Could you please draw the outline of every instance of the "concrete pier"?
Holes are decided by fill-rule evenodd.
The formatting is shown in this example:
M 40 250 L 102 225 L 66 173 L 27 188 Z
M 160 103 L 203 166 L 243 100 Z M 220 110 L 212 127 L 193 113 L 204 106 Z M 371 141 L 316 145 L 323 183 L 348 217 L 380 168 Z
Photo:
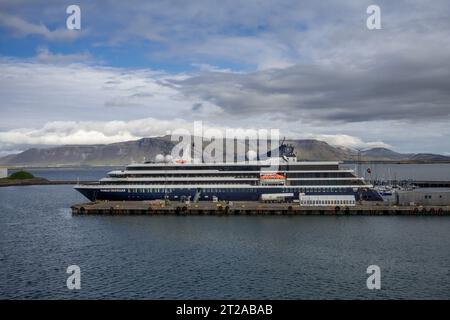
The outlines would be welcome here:
M 360 205 L 347 207 L 343 206 L 318 207 L 310 206 L 301 206 L 297 203 L 277 203 L 243 202 L 224 203 L 218 202 L 206 202 L 190 203 L 155 201 L 100 201 L 90 203 L 78 204 L 71 207 L 73 215 L 405 215 L 450 216 L 450 206 L 393 206 L 378 204 L 380 205 Z

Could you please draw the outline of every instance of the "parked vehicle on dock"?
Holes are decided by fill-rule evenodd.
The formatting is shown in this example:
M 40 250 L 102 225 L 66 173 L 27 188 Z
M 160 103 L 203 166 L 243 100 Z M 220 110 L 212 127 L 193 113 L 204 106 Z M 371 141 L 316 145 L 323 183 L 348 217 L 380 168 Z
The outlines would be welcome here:
M 294 198 L 294 194 L 292 193 L 271 193 L 267 194 L 261 194 L 261 201 L 264 202 L 292 202 Z

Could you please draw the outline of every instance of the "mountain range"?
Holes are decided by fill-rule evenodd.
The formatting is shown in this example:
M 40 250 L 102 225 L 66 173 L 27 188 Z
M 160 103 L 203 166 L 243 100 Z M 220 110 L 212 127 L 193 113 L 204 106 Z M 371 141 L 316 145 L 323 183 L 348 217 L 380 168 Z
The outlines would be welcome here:
M 169 154 L 177 142 L 172 142 L 169 136 L 163 136 L 109 144 L 93 145 L 68 145 L 46 148 L 32 148 L 17 154 L 13 154 L 0 158 L 0 165 L 7 166 L 97 166 L 122 165 L 149 160 L 153 160 L 157 154 Z M 323 141 L 311 139 L 295 139 L 286 141 L 287 144 L 292 144 L 295 148 L 296 153 L 299 160 L 322 160 L 357 161 L 358 157 L 362 161 L 427 162 L 450 162 L 450 157 L 444 155 L 421 153 L 416 154 L 408 153 L 399 153 L 386 148 L 374 148 L 358 152 L 353 149 L 333 146 Z

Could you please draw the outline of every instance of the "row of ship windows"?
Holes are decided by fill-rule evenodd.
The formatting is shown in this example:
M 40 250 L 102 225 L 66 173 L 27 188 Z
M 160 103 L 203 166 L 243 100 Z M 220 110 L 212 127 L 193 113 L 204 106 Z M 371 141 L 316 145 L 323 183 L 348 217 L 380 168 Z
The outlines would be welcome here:
M 240 183 L 237 181 L 142 181 L 144 182 L 136 181 L 127 181 L 127 184 L 132 185 L 139 185 L 143 184 L 150 185 L 158 185 L 162 184 L 169 185 L 191 185 L 195 184 L 208 185 L 234 185 L 239 184 L 244 186 L 247 185 L 259 185 L 259 181 L 247 181 Z M 289 184 L 294 186 L 309 185 L 315 185 L 319 186 L 324 185 L 362 185 L 365 183 L 360 180 L 312 180 L 302 181 L 290 180 Z M 123 181 L 106 181 L 101 184 L 106 185 L 112 185 L 123 184 Z M 279 182 L 273 182 L 262 182 L 263 185 L 282 185 L 285 183 L 283 181 Z
M 200 174 L 196 173 L 186 174 L 169 174 L 153 173 L 151 174 L 109 174 L 109 177 L 116 178 L 178 178 L 186 178 L 194 177 L 196 178 L 201 177 L 210 178 L 219 177 L 223 177 L 238 178 L 236 177 L 245 178 L 254 178 L 259 177 L 259 173 L 251 174 L 230 174 L 230 173 L 218 175 L 219 174 Z
M 305 193 L 311 193 L 309 192 L 318 193 L 342 192 L 346 190 L 345 188 L 283 188 L 280 192 L 292 193 L 296 192 Z M 249 192 L 256 193 L 262 189 L 256 188 L 225 188 L 227 189 L 221 188 L 203 188 L 200 192 L 207 193 L 218 193 L 241 192 Z M 128 189 L 128 193 L 168 193 L 176 191 L 181 189 L 165 188 L 140 188 L 138 189 Z M 192 191 L 196 191 L 198 189 L 187 189 Z
M 291 180 L 290 183 L 292 185 L 363 185 L 364 183 L 363 181 L 359 180 L 323 180 L 313 181 L 315 180 L 301 181 Z
M 191 177 L 200 178 L 223 178 L 227 177 L 234 178 L 259 178 L 261 173 L 249 174 L 236 174 L 232 175 L 226 174 L 222 175 L 212 174 L 195 174 L 191 175 L 187 174 L 160 174 L 156 173 L 154 174 L 126 174 L 122 175 L 118 174 L 110 174 L 109 176 L 113 178 L 176 178 L 187 178 Z M 330 173 L 288 173 L 286 174 L 287 178 L 336 178 L 355 177 L 352 173 L 348 172 Z
M 355 204 L 355 200 L 301 200 L 300 203 L 302 205 L 338 205 L 351 204 Z
M 261 171 L 261 168 L 264 168 L 268 166 L 254 166 L 250 165 L 244 166 L 233 165 L 227 166 L 209 166 L 205 165 L 201 166 L 186 166 L 182 165 L 176 166 L 168 166 L 165 165 L 161 166 L 145 166 L 141 167 L 137 166 L 130 166 L 125 169 L 127 170 L 146 171 L 150 170 L 154 171 L 177 170 L 216 170 L 229 172 L 238 171 Z M 338 170 L 340 166 L 333 164 L 329 165 L 280 165 L 277 169 L 281 170 Z
M 219 182 L 213 181 L 137 181 L 133 182 L 127 181 L 126 184 L 129 185 L 143 185 L 141 184 L 150 185 L 161 185 L 161 184 L 169 186 L 172 185 L 193 185 L 197 184 L 206 185 L 242 185 L 244 186 L 259 185 L 259 181 L 246 181 L 241 183 L 238 181 L 217 181 Z M 121 181 L 108 181 L 101 184 L 106 185 L 121 185 L 125 183 Z
M 241 167 L 237 166 L 229 167 L 222 168 L 224 167 L 212 166 L 184 166 L 180 165 L 175 167 L 171 166 L 161 166 L 155 167 L 157 166 L 141 167 L 127 167 L 126 170 L 131 171 L 167 171 L 171 170 L 174 171 L 181 170 L 185 171 L 190 170 L 216 170 L 228 172 L 237 171 L 260 171 L 262 167 L 256 166 Z

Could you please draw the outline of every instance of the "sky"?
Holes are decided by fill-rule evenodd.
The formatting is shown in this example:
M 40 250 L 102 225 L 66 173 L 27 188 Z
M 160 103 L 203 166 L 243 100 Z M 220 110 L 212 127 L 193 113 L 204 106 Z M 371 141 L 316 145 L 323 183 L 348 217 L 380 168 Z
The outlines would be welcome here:
M 447 1 L 350 1 L 266 1 L 262 0 L 230 1 L 201 0 L 181 1 L 44 1 L 0 0 L 0 156 L 22 151 L 27 148 L 71 144 L 88 144 L 109 143 L 167 134 L 178 128 L 192 128 L 194 121 L 203 121 L 205 128 L 279 129 L 286 137 L 319 139 L 334 145 L 355 148 L 387 147 L 400 152 L 422 152 L 450 154 L 450 9 Z M 81 11 L 81 30 L 68 30 L 66 7 L 77 4 Z M 367 7 L 374 4 L 381 8 L 381 30 L 367 29 Z

